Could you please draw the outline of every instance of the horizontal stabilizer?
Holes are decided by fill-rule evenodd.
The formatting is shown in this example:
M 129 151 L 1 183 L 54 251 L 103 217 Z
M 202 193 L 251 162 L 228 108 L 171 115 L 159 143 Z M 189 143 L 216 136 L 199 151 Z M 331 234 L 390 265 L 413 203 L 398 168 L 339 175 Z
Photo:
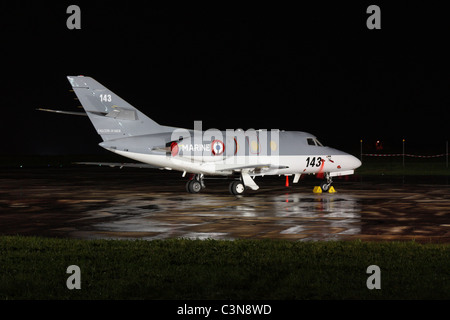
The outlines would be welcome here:
M 74 112 L 68 111 L 56 110 L 40 108 L 38 108 L 35 110 L 41 111 L 57 113 L 64 114 L 75 115 L 86 116 L 88 115 L 84 112 Z

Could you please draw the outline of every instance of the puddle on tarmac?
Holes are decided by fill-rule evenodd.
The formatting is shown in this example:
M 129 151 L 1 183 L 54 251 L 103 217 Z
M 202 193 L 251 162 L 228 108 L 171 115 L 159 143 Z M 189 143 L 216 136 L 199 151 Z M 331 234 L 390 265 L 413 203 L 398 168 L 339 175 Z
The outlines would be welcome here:
M 334 194 L 313 194 L 312 189 L 315 180 L 303 182 L 288 188 L 283 188 L 283 182 L 275 178 L 261 179 L 261 190 L 248 192 L 243 196 L 229 196 L 226 182 L 209 182 L 206 190 L 199 194 L 185 194 L 184 183 L 178 176 L 139 170 L 123 171 L 103 168 L 88 170 L 75 169 L 42 171 L 35 169 L 0 172 L 0 234 L 37 235 L 80 238 L 153 239 L 182 238 L 217 239 L 262 238 L 300 240 L 343 240 L 352 239 L 375 240 L 409 240 L 441 242 L 450 242 L 450 186 L 446 183 L 435 182 L 428 179 L 409 182 L 371 180 L 367 177 L 358 181 L 336 181 L 335 186 L 338 192 Z
M 139 200 L 133 199 L 124 204 L 124 198 L 117 202 L 113 200 L 106 206 L 87 212 L 91 216 L 115 215 L 110 220 L 92 225 L 101 237 L 122 238 L 134 238 L 140 233 L 139 238 L 150 239 L 160 239 L 177 237 L 186 238 L 196 237 L 201 238 L 230 239 L 254 237 L 263 238 L 269 237 L 314 240 L 325 240 L 338 239 L 341 234 L 348 235 L 360 233 L 360 212 L 361 208 L 358 200 L 350 195 L 332 194 L 315 195 L 296 193 L 287 193 L 282 195 L 241 197 L 223 196 L 205 194 L 178 196 L 167 195 L 159 199 L 153 198 L 150 202 L 144 198 Z M 127 209 L 127 214 L 122 213 Z

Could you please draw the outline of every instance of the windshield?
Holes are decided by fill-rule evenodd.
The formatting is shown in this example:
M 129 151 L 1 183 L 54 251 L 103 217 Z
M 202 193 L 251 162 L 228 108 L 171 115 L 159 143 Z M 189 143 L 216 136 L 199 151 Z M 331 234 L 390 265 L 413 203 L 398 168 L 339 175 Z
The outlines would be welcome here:
M 323 146 L 317 139 L 313 138 L 307 138 L 307 144 L 313 146 L 319 146 L 323 147 Z

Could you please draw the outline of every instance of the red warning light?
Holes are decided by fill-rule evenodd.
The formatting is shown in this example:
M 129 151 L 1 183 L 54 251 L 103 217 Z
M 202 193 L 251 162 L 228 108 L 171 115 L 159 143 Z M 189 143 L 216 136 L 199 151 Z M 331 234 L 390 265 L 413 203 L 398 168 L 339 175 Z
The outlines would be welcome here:
M 383 150 L 383 145 L 381 141 L 379 140 L 377 140 L 375 146 L 377 151 L 378 150 Z

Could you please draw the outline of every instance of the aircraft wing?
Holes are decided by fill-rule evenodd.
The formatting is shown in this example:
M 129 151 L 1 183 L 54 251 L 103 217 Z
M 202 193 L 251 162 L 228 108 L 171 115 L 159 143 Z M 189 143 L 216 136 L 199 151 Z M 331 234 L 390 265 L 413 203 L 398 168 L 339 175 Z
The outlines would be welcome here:
M 76 162 L 73 164 L 87 165 L 106 166 L 113 167 L 117 167 L 121 168 L 125 167 L 136 168 L 146 168 L 155 169 L 159 169 L 162 167 L 154 166 L 149 164 L 141 163 L 123 163 L 103 162 Z
M 216 171 L 220 172 L 231 171 L 240 171 L 244 170 L 256 174 L 264 173 L 271 170 L 275 170 L 284 169 L 288 168 L 288 166 L 284 166 L 269 164 L 253 164 L 251 165 L 238 166 L 234 165 L 220 165 L 216 166 Z

